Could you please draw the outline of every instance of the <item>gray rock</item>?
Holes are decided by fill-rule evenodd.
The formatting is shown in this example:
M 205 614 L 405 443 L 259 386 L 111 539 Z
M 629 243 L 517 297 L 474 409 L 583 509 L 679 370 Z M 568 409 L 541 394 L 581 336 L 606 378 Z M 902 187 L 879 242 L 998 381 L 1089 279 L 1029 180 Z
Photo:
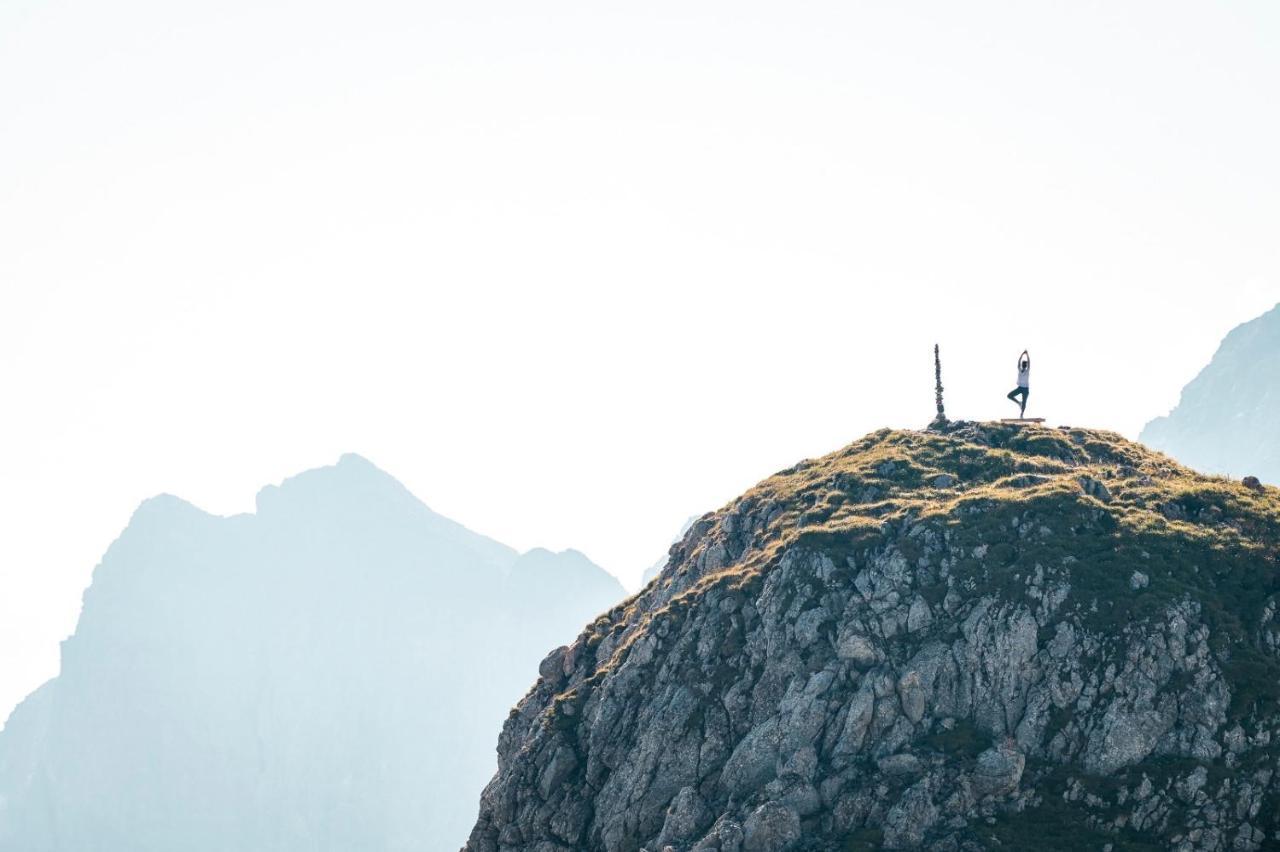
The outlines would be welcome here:
M 727 816 L 722 816 L 704 838 L 691 848 L 691 852 L 737 852 L 741 852 L 743 841 L 743 829 L 738 822 Z
M 721 784 L 730 795 L 742 796 L 758 790 L 774 777 L 781 742 L 785 734 L 778 718 L 772 717 L 744 736 L 726 762 L 721 774 Z
M 928 627 L 933 621 L 932 611 L 925 600 L 918 596 L 912 601 L 907 618 L 907 629 L 909 633 L 916 633 Z
M 796 621 L 794 629 L 796 640 L 800 647 L 807 647 L 813 644 L 818 640 L 822 625 L 829 621 L 830 616 L 824 608 L 817 607 L 802 614 Z
M 1112 496 L 1108 488 L 1101 482 L 1089 476 L 1080 476 L 1078 481 L 1082 491 L 1087 495 L 1106 503 L 1112 501 Z
M 801 837 L 799 816 L 794 809 L 776 802 L 767 802 L 752 812 L 743 825 L 743 852 L 784 852 L 792 847 Z
M 1026 761 L 1025 756 L 1017 750 L 1013 743 L 1009 742 L 999 747 L 987 749 L 978 756 L 973 776 L 973 790 L 978 797 L 1008 795 L 1016 790 L 1023 773 Z
M 562 681 L 564 676 L 564 659 L 568 647 L 562 646 L 554 650 L 543 659 L 539 666 L 539 675 L 546 680 L 558 683 Z
M 922 681 L 920 673 L 916 671 L 910 671 L 900 678 L 897 685 L 898 694 L 903 713 L 911 722 L 916 723 L 921 721 L 926 711 L 927 691 Z
M 702 798 L 693 787 L 683 787 L 667 809 L 666 818 L 657 842 L 658 847 L 683 844 L 695 839 L 711 824 L 713 816 Z
M 549 798 L 552 794 L 574 771 L 577 767 L 579 762 L 577 756 L 571 748 L 564 746 L 560 746 L 555 749 L 551 759 L 545 766 L 539 778 L 538 788 L 544 799 Z
M 918 776 L 925 769 L 922 761 L 913 754 L 899 753 L 882 758 L 877 761 L 877 766 L 881 773 L 890 776 Z
M 939 810 L 932 800 L 927 778 L 910 787 L 886 815 L 884 829 L 884 848 L 893 850 L 902 849 L 916 849 L 922 845 L 928 832 L 937 822 L 940 815 Z
M 837 652 L 840 658 L 848 661 L 861 668 L 868 668 L 878 662 L 880 657 L 879 653 L 868 636 L 856 634 L 849 634 L 841 637 L 837 648 Z

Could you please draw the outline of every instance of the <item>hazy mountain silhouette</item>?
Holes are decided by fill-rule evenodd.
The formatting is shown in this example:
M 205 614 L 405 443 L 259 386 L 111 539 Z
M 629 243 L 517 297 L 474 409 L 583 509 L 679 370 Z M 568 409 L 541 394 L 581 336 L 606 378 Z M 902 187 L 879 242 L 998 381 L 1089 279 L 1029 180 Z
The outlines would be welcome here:
M 1267 482 L 1280 483 L 1280 304 L 1267 313 L 1230 331 L 1208 366 L 1184 389 L 1179 404 L 1168 416 L 1157 418 L 1147 425 L 1140 436 L 1141 442 L 1172 455 L 1187 465 L 1210 472 L 1236 476 L 1253 475 Z
M 457 849 L 475 818 L 479 793 L 496 768 L 493 745 L 504 718 L 536 675 L 539 659 L 624 595 L 618 583 L 579 553 L 538 550 L 522 555 L 432 512 L 393 479 L 358 456 L 345 456 L 337 465 L 302 474 L 258 494 L 256 514 L 217 518 L 169 495 L 144 502 L 96 570 L 76 632 L 63 646 L 61 672 L 17 707 L 0 736 L 0 848 L 8 852 L 116 852 Z
M 661 573 L 670 561 L 670 550 L 668 553 L 645 569 L 642 575 L 641 588 L 645 586 Z M 680 542 L 691 527 L 701 517 L 696 515 L 688 517 L 681 527 L 679 532 L 671 543 L 672 548 Z

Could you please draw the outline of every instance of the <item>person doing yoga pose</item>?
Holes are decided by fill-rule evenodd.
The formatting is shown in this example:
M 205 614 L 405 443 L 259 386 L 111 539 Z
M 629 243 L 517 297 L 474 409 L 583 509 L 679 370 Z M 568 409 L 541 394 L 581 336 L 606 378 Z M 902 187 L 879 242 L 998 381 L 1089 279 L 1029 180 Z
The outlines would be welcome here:
M 1020 417 L 1024 417 L 1029 393 L 1029 383 L 1030 361 L 1029 354 L 1025 349 L 1019 357 L 1017 379 L 1017 387 L 1006 396 L 1010 400 L 1020 404 Z

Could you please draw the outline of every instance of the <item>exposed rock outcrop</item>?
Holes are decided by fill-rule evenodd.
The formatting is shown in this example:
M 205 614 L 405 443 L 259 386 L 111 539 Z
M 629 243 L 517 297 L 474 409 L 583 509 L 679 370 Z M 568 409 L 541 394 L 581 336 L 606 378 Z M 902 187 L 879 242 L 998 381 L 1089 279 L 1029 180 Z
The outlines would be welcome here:
M 499 771 L 484 793 L 468 852 L 898 849 L 1087 848 L 1259 849 L 1279 841 L 1276 804 L 1280 727 L 1280 625 L 1277 618 L 1280 499 L 1262 499 L 1242 485 L 1204 478 L 1108 433 L 957 423 L 933 433 L 879 432 L 821 460 L 802 462 L 692 525 L 655 584 L 546 658 L 539 682 L 509 718 L 498 743 Z

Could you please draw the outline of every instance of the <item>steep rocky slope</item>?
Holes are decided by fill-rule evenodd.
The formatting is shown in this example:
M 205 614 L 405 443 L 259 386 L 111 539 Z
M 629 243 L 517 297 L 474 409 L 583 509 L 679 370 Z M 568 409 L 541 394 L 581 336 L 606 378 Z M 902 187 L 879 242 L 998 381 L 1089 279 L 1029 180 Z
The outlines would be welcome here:
M 1265 482 L 1280 484 L 1280 304 L 1266 314 L 1240 326 L 1228 334 L 1208 366 L 1184 389 L 1178 405 L 1168 416 L 1157 418 L 1146 426 L 1139 439 L 1197 469 L 1236 476 L 1254 475 Z
M 657 580 L 542 661 L 539 680 L 508 720 L 498 743 L 500 769 L 481 799 L 481 813 L 466 850 L 753 851 L 875 849 L 1263 849 L 1280 844 L 1280 622 L 1277 618 L 1280 496 L 1223 479 L 1206 478 L 1110 433 L 961 423 L 939 432 L 877 432 L 832 455 L 781 472 L 691 527 Z
M 478 793 L 495 769 L 491 742 L 548 648 L 570 640 L 584 623 L 623 597 L 618 583 L 579 553 L 516 552 L 432 512 L 390 477 L 359 457 L 349 456 L 333 467 L 308 472 L 259 493 L 256 514 L 217 518 L 171 496 L 144 503 L 95 571 L 75 634 L 63 644 L 61 673 L 18 707 L 0 734 L 0 850 L 7 852 L 254 852 L 457 849 L 474 820 Z

